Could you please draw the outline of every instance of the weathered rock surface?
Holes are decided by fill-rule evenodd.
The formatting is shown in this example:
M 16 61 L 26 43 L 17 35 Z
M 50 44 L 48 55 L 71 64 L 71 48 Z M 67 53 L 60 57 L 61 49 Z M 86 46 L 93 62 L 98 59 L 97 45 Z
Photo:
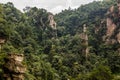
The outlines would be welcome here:
M 25 64 L 24 66 L 23 63 L 24 55 L 22 54 L 8 54 L 7 58 L 5 58 L 5 62 L 3 70 L 4 70 L 4 76 L 5 80 L 24 80 L 24 74 L 26 70 Z
M 5 43 L 5 39 L 0 39 L 0 44 L 1 44 Z
M 119 29 L 120 25 L 120 0 L 115 0 L 117 1 L 117 5 L 115 6 L 111 6 L 107 13 L 106 25 L 107 27 L 106 33 L 104 37 L 104 39 L 106 42 L 106 44 L 109 44 L 120 43 L 120 27 Z
M 56 29 L 56 23 L 54 19 L 54 16 L 51 14 L 50 13 L 48 17 L 49 23 L 49 25 L 54 29 Z
M 83 51 L 82 49 L 82 53 L 85 53 L 86 59 L 87 59 L 89 52 L 88 43 L 88 39 L 87 28 L 85 24 L 83 27 L 83 33 L 80 34 L 80 38 L 82 39 L 82 43 L 84 46 Z

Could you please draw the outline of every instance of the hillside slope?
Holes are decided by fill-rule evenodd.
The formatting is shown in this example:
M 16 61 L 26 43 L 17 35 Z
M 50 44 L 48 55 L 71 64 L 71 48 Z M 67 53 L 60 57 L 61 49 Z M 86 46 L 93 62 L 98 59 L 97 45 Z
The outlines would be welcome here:
M 27 70 L 25 76 L 25 80 L 119 80 L 120 78 L 119 76 L 120 72 L 120 1 L 118 0 L 104 0 L 102 1 L 95 1 L 91 3 L 84 5 L 81 6 L 77 9 L 72 10 L 70 7 L 68 10 L 65 10 L 58 14 L 54 15 L 53 14 L 48 12 L 44 9 L 39 9 L 35 7 L 27 7 L 24 9 L 24 13 L 23 13 L 16 9 L 12 3 L 2 4 L 0 6 L 0 42 L 5 39 L 5 43 L 2 46 L 0 57 L 0 80 L 4 80 L 2 74 L 4 73 L 2 69 L 2 65 L 4 64 L 4 59 L 8 53 L 24 54 L 25 55 L 25 59 L 24 63 L 27 67 Z

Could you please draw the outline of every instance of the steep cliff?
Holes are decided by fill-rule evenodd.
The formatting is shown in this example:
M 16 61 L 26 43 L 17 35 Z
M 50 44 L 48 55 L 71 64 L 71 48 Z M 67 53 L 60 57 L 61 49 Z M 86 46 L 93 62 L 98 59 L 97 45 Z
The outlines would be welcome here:
M 24 57 L 23 54 L 8 54 L 6 59 L 5 57 L 5 62 L 3 70 L 4 70 L 4 79 L 7 80 L 24 80 L 24 76 L 26 69 L 25 65 L 23 65 L 23 61 Z
M 51 14 L 49 14 L 48 16 L 49 26 L 50 24 L 51 28 L 56 29 L 56 21 L 55 23 L 54 16 Z
M 114 4 L 116 0 L 110 0 L 108 1 L 105 0 L 101 1 L 95 1 L 85 5 L 83 5 L 77 9 L 73 10 L 71 9 L 62 11 L 62 12 L 56 15 L 55 16 L 43 9 L 39 9 L 35 7 L 31 8 L 30 8 L 24 13 L 20 12 L 14 8 L 12 4 L 11 3 L 4 5 L 3 5 L 5 17 L 5 20 L 9 23 L 5 26 L 9 26 L 10 28 L 11 29 L 7 32 L 11 32 L 9 39 L 7 42 L 3 39 L 5 38 L 0 38 L 0 44 L 6 43 L 2 46 L 2 51 L 0 55 L 0 76 L 0 80 L 2 80 L 2 78 L 1 74 L 5 73 L 4 74 L 4 77 L 9 80 L 23 80 L 24 78 L 24 74 L 26 69 L 22 61 L 24 56 L 22 55 L 12 54 L 8 54 L 7 58 L 5 58 L 5 64 L 3 63 L 5 55 L 3 55 L 10 52 L 13 53 L 17 51 L 17 52 L 21 52 L 25 55 L 26 59 L 27 69 L 28 70 L 26 74 L 25 75 L 25 80 L 68 80 L 66 79 L 75 80 L 81 80 L 92 76 L 94 78 L 84 79 L 86 80 L 99 78 L 101 80 L 105 79 L 106 80 L 112 80 L 110 76 L 108 75 L 112 72 L 113 75 L 116 75 L 116 73 L 120 73 L 120 57 L 118 53 L 118 50 L 120 54 L 120 44 L 119 13 L 120 13 L 119 2 L 118 3 L 114 5 Z M 98 71 L 101 74 L 106 73 L 103 75 L 107 75 L 109 76 L 97 75 Z M 97 65 L 101 67 L 100 69 L 96 70 Z M 100 66 L 106 66 L 106 68 L 111 68 L 105 70 L 105 67 Z M 4 73 L 1 69 L 4 68 Z M 2 68 L 2 64 L 4 64 L 4 65 Z M 57 39 L 54 38 L 57 36 Z M 7 29 L 6 31 L 3 31 L 6 33 Z M 108 3 L 111 2 L 113 3 Z
M 88 37 L 86 24 L 84 24 L 83 27 L 83 31 L 80 35 L 81 40 L 82 38 L 82 43 L 84 46 L 82 50 L 82 53 L 84 53 L 86 58 L 87 59 L 89 52 L 88 41 Z
M 117 0 L 117 4 L 113 6 L 112 5 L 107 13 L 106 26 L 107 26 L 106 37 L 106 43 L 110 44 L 109 43 L 115 44 L 113 43 L 120 43 L 119 38 L 120 40 L 120 34 L 119 36 L 120 32 L 120 4 L 119 0 Z

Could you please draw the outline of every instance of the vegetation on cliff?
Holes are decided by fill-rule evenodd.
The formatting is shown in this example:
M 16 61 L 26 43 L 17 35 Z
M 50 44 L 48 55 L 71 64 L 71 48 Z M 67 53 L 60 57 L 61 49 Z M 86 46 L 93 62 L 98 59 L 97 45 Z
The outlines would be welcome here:
M 35 7 L 27 7 L 24 9 L 24 13 L 23 13 L 15 8 L 13 4 L 9 2 L 6 4 L 0 4 L 0 41 L 2 37 L 3 38 L 7 40 L 5 44 L 2 45 L 2 50 L 0 56 L 0 74 L 3 74 L 2 67 L 3 62 L 4 54 L 11 53 L 23 53 L 25 56 L 25 63 L 27 66 L 27 70 L 25 76 L 25 80 L 119 80 L 120 78 L 120 44 L 118 40 L 119 38 L 120 27 L 119 23 L 120 17 L 113 16 L 112 15 L 112 14 L 107 15 L 107 13 L 111 6 L 114 6 L 114 12 L 119 15 L 119 9 L 117 5 L 118 4 L 116 0 L 110 0 L 112 1 L 104 0 L 102 1 L 95 1 L 91 3 L 84 5 L 81 6 L 77 9 L 72 10 L 72 9 L 65 10 L 58 14 L 54 15 L 55 20 L 57 24 L 57 28 L 54 28 L 49 25 L 51 18 L 50 20 L 48 19 L 49 15 L 53 16 L 52 13 L 47 12 L 45 9 L 39 9 Z M 116 28 L 113 33 L 110 37 L 106 36 L 108 31 L 106 19 L 110 16 L 112 16 L 111 18 L 110 18 L 117 27 Z M 83 33 L 87 35 L 89 40 L 85 40 L 80 37 Z M 88 49 L 89 53 L 86 58 L 86 55 L 84 51 L 82 51 L 86 49 Z M 116 41 L 112 44 L 108 44 L 109 42 L 107 41 L 113 41 L 113 39 Z M 3 80 L 2 75 L 0 75 L 0 80 Z M 87 41 L 88 45 L 83 43 Z M 85 24 L 86 28 L 83 28 Z M 119 37 L 115 37 L 113 36 L 118 36 Z M 55 26 L 54 23 L 53 26 Z

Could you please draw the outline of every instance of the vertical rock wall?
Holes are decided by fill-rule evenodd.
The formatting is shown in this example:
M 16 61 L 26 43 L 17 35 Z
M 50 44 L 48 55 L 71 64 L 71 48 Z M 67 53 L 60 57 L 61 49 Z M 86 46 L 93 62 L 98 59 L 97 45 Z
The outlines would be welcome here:
M 106 36 L 105 40 L 107 44 L 109 44 L 120 43 L 120 27 L 119 29 L 120 25 L 120 0 L 116 0 L 117 2 L 117 4 L 113 6 L 111 6 L 107 13 L 107 17 L 106 22 L 107 28 L 106 35 L 104 36 Z
M 49 24 L 50 26 L 53 30 L 53 37 L 56 38 L 57 36 L 57 26 L 56 28 L 57 23 L 55 22 L 54 17 L 52 14 L 49 14 L 48 17 Z
M 24 80 L 24 74 L 26 70 L 25 64 L 24 66 L 23 63 L 24 55 L 22 54 L 9 54 L 8 54 L 6 59 L 5 57 L 5 63 L 3 68 L 4 72 L 4 79 L 7 80 Z
M 54 29 L 56 29 L 56 23 L 54 19 L 54 16 L 51 14 L 50 13 L 48 17 L 49 23 L 49 25 Z
M 83 51 L 82 49 L 82 53 L 85 53 L 86 59 L 87 59 L 89 53 L 88 42 L 88 41 L 87 28 L 85 24 L 83 27 L 83 33 L 80 34 L 80 37 L 83 41 L 82 42 L 84 46 Z

